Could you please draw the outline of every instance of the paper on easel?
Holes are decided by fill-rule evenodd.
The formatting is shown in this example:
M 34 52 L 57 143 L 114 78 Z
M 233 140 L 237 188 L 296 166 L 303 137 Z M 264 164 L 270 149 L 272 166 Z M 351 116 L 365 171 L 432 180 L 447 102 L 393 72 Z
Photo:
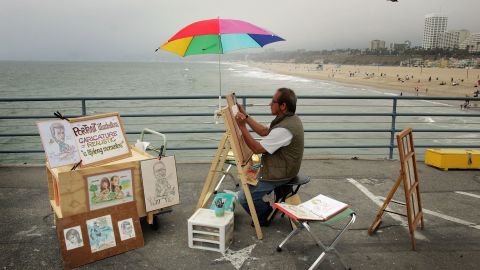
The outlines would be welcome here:
M 281 211 L 288 215 L 288 216 L 297 220 L 315 220 L 324 221 L 329 219 L 348 208 L 349 205 L 320 194 L 317 196 L 301 204 L 297 205 L 292 205 L 285 203 L 275 203 L 271 205 L 276 208 L 277 208 Z
M 233 116 L 236 116 L 239 111 L 238 106 L 235 104 L 231 106 L 231 111 L 232 109 Z

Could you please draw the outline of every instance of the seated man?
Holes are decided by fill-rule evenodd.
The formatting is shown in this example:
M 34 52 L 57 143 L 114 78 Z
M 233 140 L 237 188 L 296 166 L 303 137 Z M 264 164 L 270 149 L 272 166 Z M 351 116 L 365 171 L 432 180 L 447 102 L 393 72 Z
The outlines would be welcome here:
M 291 89 L 285 88 L 280 88 L 275 93 L 270 104 L 271 112 L 276 118 L 271 123 L 269 128 L 257 122 L 245 112 L 243 108 L 238 104 L 239 110 L 236 116 L 236 119 L 245 141 L 249 148 L 256 154 L 262 154 L 260 170 L 258 174 L 258 182 L 257 186 L 249 186 L 252 197 L 260 223 L 263 227 L 268 225 L 267 218 L 272 209 L 269 203 L 263 200 L 264 195 L 268 194 L 276 188 L 289 182 L 291 178 L 295 177 L 299 172 L 303 155 L 304 147 L 304 131 L 302 123 L 299 117 L 295 115 L 297 98 L 295 94 Z M 239 194 L 239 201 L 245 210 L 250 214 L 249 209 L 243 189 Z M 256 141 L 250 134 L 246 126 L 247 123 L 258 135 L 264 137 L 260 142 Z

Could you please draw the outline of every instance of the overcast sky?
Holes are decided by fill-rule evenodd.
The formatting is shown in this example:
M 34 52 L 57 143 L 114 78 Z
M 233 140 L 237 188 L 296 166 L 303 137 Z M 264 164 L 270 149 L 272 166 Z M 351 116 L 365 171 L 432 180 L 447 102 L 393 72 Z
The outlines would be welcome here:
M 379 0 L 179 0 L 0 0 L 0 60 L 30 60 L 121 61 L 126 60 L 151 61 L 177 58 L 167 52 L 153 53 L 154 49 L 160 45 L 179 30 L 191 22 L 218 17 L 244 20 L 270 30 L 288 41 L 275 43 L 267 46 L 279 50 L 290 50 L 303 49 L 314 50 L 344 48 L 366 48 L 371 39 L 383 39 L 388 43 L 409 40 L 415 45 L 420 45 L 423 32 L 424 15 L 433 12 L 441 12 L 449 17 L 447 29 L 457 29 L 464 28 L 474 32 L 480 32 L 480 0 L 401 0 L 397 3 Z

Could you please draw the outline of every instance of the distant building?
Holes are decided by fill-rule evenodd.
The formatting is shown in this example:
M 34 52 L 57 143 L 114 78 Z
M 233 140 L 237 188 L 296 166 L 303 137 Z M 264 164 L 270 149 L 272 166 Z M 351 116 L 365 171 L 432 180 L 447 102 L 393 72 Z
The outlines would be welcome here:
M 390 50 L 393 51 L 402 52 L 411 47 L 411 42 L 407 40 L 403 43 L 390 43 Z
M 460 30 L 450 30 L 443 32 L 445 33 L 440 33 L 439 40 L 440 38 L 440 43 L 439 48 L 450 49 L 459 48 L 461 43 L 466 39 L 467 39 L 470 34 L 471 33 L 467 30 L 464 29 Z
M 480 33 L 473 33 L 467 37 L 464 41 L 460 43 L 459 48 L 468 50 L 470 52 L 480 52 Z
M 447 27 L 448 17 L 444 15 L 438 14 L 426 14 L 425 17 L 424 31 L 423 38 L 422 47 L 425 49 L 432 49 L 440 47 L 440 35 L 446 31 Z
M 370 43 L 370 50 L 374 51 L 378 50 L 382 50 L 386 48 L 385 45 L 385 41 L 381 40 L 371 40 Z

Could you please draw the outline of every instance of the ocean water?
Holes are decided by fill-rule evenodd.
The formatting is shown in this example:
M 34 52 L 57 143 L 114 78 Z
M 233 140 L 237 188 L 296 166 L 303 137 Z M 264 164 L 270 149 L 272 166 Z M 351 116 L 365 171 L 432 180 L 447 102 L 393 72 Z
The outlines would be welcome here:
M 272 95 L 279 87 L 290 87 L 300 96 L 319 95 L 398 95 L 398 92 L 385 89 L 376 90 L 365 87 L 347 86 L 329 82 L 278 74 L 237 63 L 223 63 L 219 66 L 217 62 L 135 63 L 29 62 L 0 62 L 0 93 L 2 97 L 94 97 L 117 96 L 183 96 L 218 95 L 221 81 L 222 95 L 234 91 L 239 95 Z M 216 125 L 213 120 L 213 112 L 218 105 L 218 100 L 165 100 L 161 101 L 87 101 L 87 114 L 96 114 L 115 111 L 121 114 L 134 113 L 172 113 L 187 112 L 212 113 L 211 117 L 124 118 L 126 130 L 139 132 L 144 128 L 151 128 L 160 132 L 176 130 L 214 130 L 223 129 L 223 124 Z M 315 100 L 299 99 L 297 112 L 391 112 L 391 100 Z M 178 160 L 210 160 L 215 150 L 169 151 L 168 149 L 183 146 L 217 146 L 222 134 L 167 134 L 167 152 L 176 155 Z M 321 129 L 390 128 L 390 117 L 320 117 L 306 116 L 302 118 L 306 129 Z M 58 110 L 67 115 L 81 114 L 81 102 L 65 102 L 1 103 L 0 115 L 49 115 Z M 306 133 L 306 144 L 313 145 L 339 144 L 344 145 L 369 144 L 389 144 L 389 133 L 333 133 Z M 430 128 L 478 128 L 477 119 L 466 117 L 399 117 L 397 127 Z M 427 144 L 480 144 L 477 134 L 463 133 L 423 133 L 416 135 L 416 143 Z M 335 157 L 365 157 L 382 158 L 388 155 L 388 149 L 306 149 L 306 156 Z M 423 101 L 399 101 L 399 112 L 425 112 L 460 113 L 460 108 L 454 103 Z M 0 149 L 41 149 L 39 137 L 0 137 Z M 37 133 L 34 119 L 18 120 L 0 120 L 1 133 Z M 0 154 L 0 163 L 42 163 L 42 154 Z M 252 113 L 269 112 L 268 100 L 248 99 L 248 111 Z M 272 120 L 272 116 L 260 116 L 259 120 L 266 123 Z M 159 139 L 153 136 L 146 139 L 159 144 Z M 128 139 L 133 142 L 138 138 L 131 134 Z

